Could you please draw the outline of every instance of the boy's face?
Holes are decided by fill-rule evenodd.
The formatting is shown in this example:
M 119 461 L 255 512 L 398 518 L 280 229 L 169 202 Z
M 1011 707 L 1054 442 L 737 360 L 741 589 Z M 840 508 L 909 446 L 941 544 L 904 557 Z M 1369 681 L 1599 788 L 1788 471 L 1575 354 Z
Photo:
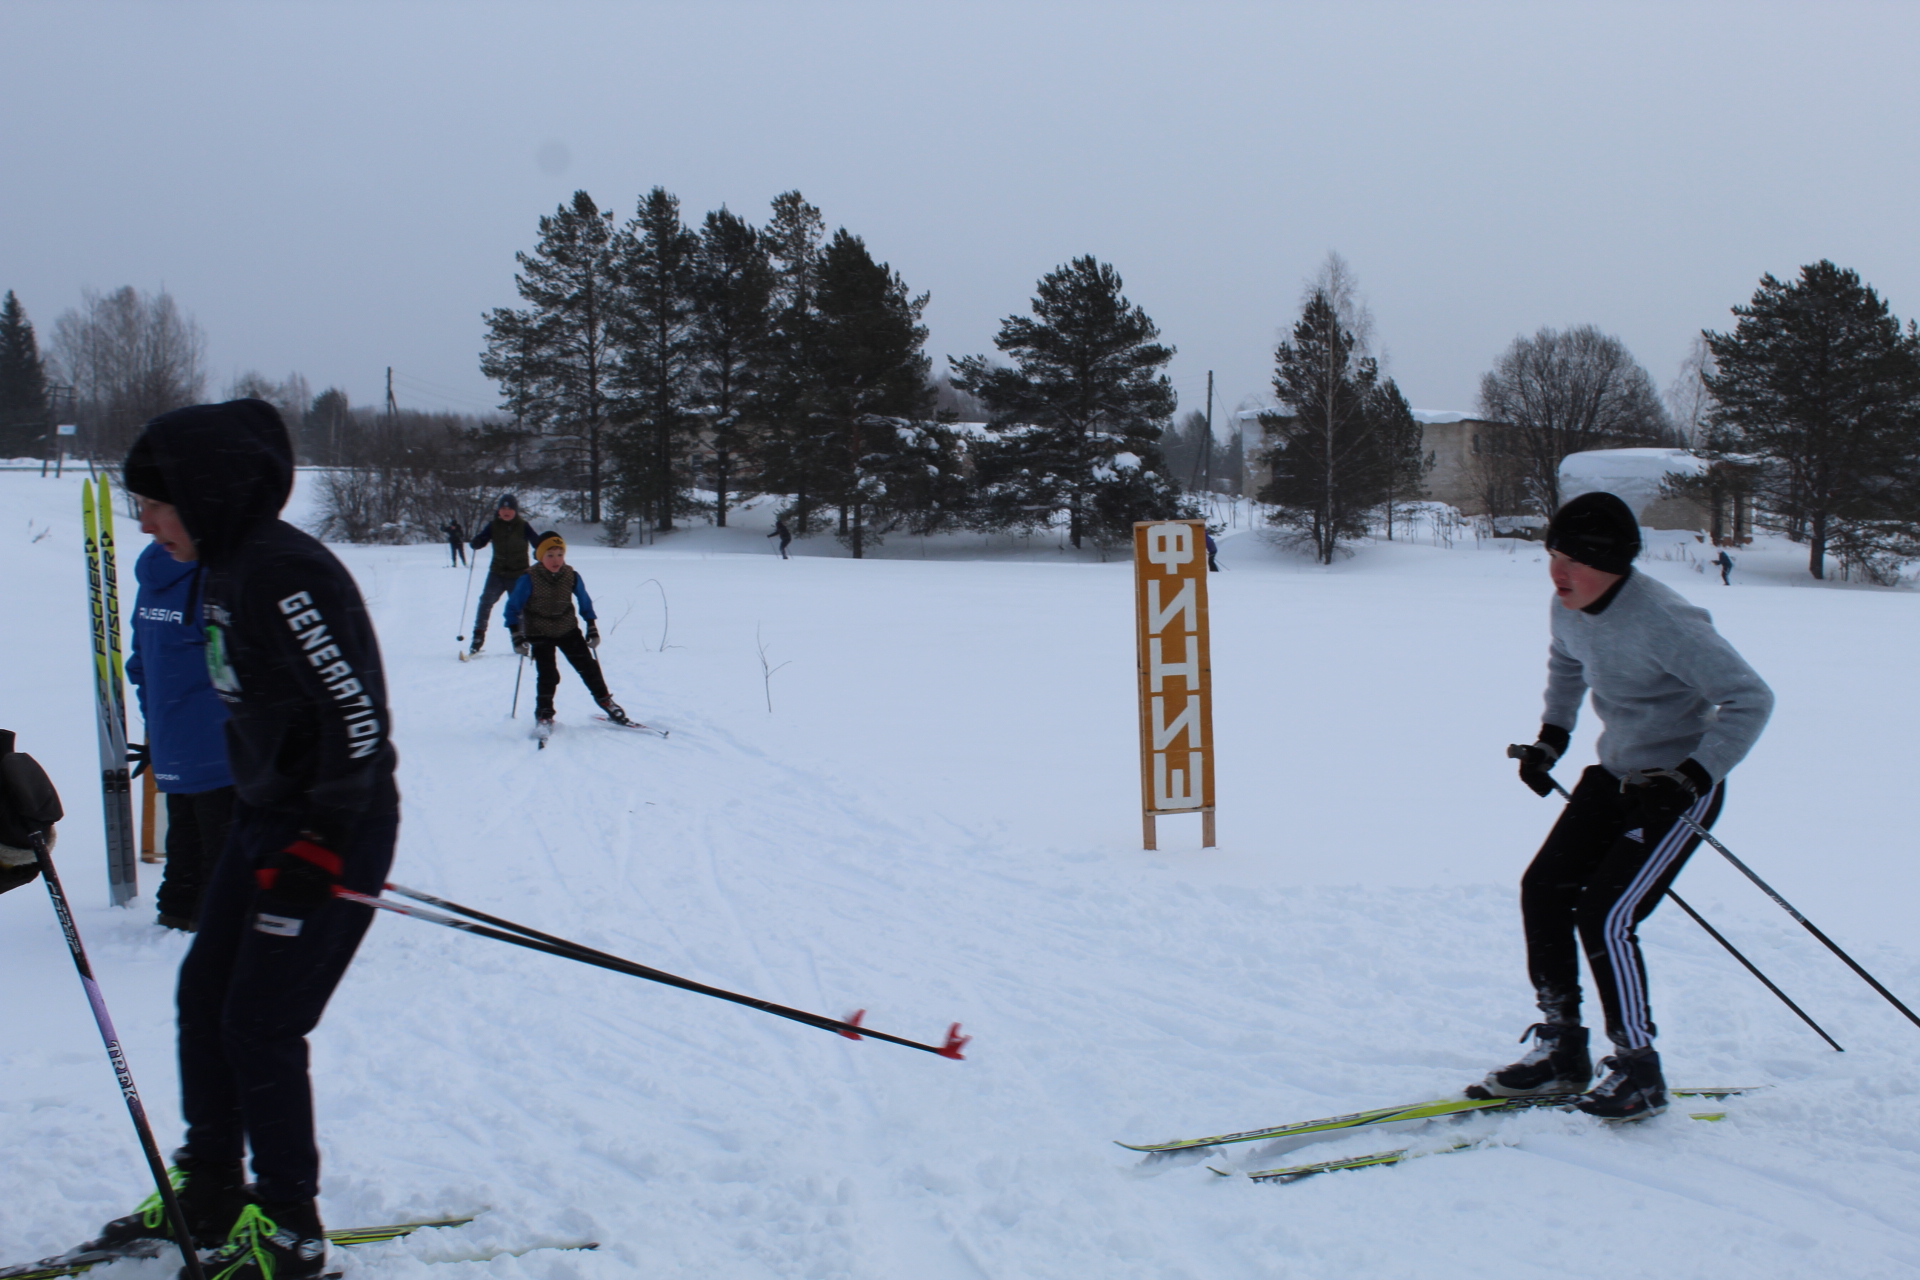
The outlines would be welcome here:
M 175 505 L 140 496 L 140 529 L 153 537 L 177 562 L 192 562 L 198 559 L 197 548 L 188 534 Z
M 518 514 L 516 509 L 507 506 L 503 506 L 498 509 L 497 514 L 498 518 L 503 522 L 511 522 Z
M 1575 560 L 1560 551 L 1552 551 L 1550 555 L 1549 571 L 1558 602 L 1564 607 L 1573 610 L 1583 609 L 1595 602 L 1624 576 L 1603 571 Z
M 539 555 L 540 562 L 551 572 L 556 572 L 565 566 L 566 561 L 564 548 L 554 547 Z

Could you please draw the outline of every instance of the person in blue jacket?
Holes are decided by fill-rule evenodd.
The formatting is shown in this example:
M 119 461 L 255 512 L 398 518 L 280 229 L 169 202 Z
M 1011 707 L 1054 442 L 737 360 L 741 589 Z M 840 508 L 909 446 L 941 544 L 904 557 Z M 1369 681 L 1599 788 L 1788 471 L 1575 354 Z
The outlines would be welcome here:
M 146 761 L 167 804 L 166 865 L 156 900 L 159 924 L 189 933 L 197 928 L 201 898 L 224 847 L 235 796 L 227 758 L 225 732 L 228 711 L 209 678 L 202 607 L 202 567 L 199 561 L 180 563 L 156 542 L 149 544 L 136 561 L 135 574 L 139 585 L 133 614 L 131 651 L 125 669 L 136 690 L 147 733 Z

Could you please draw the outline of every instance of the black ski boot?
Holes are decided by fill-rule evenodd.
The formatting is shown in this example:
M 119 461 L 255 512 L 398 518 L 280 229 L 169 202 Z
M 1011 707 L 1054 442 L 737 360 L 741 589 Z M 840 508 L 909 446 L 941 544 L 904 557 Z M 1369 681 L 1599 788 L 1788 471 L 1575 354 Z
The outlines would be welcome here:
M 220 1248 L 201 1260 L 207 1280 L 316 1280 L 326 1274 L 327 1244 L 314 1200 L 278 1205 L 248 1200 Z M 186 1270 L 182 1268 L 179 1280 L 186 1280 Z
M 223 1241 L 246 1205 L 243 1168 L 239 1161 L 223 1165 L 198 1162 L 183 1150 L 174 1153 L 174 1165 L 168 1172 L 198 1249 L 213 1248 Z M 131 1214 L 108 1223 L 97 1238 L 80 1247 L 77 1253 L 98 1253 L 102 1261 L 110 1257 L 155 1256 L 175 1243 L 175 1235 L 162 1198 L 156 1190 Z
M 633 723 L 627 716 L 623 709 L 610 696 L 599 703 L 611 722 L 620 725 L 629 725 Z
M 1578 1094 L 1584 1092 L 1592 1081 L 1593 1067 L 1588 1048 L 1588 1032 L 1584 1026 L 1558 1023 L 1535 1023 L 1521 1036 L 1522 1043 L 1531 1035 L 1535 1045 L 1517 1062 L 1492 1072 L 1480 1083 L 1465 1090 L 1469 1098 L 1524 1097 L 1557 1094 Z
M 1658 1053 L 1651 1045 L 1635 1050 L 1620 1050 L 1601 1061 L 1609 1073 L 1602 1082 L 1576 1104 L 1580 1111 L 1610 1121 L 1630 1121 L 1661 1114 L 1668 1106 Z

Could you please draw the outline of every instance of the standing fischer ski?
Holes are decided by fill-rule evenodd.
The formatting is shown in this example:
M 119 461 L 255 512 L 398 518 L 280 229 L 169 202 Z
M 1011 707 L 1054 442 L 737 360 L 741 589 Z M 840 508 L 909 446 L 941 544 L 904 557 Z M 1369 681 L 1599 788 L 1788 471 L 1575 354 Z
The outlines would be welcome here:
M 96 722 L 102 780 L 102 801 L 111 903 L 126 906 L 138 893 L 137 866 L 132 811 L 132 791 L 127 760 L 125 702 L 116 577 L 113 552 L 113 517 L 108 479 L 99 477 L 97 505 L 93 483 L 84 485 L 82 509 L 88 579 L 96 698 Z

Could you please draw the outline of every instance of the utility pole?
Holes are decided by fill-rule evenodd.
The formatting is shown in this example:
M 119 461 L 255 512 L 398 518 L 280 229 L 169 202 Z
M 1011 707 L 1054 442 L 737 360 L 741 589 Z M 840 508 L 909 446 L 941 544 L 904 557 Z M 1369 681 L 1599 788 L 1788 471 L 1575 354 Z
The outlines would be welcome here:
M 1208 493 L 1212 494 L 1211 461 L 1214 444 L 1213 437 L 1213 408 L 1214 378 L 1213 371 L 1209 370 L 1207 381 L 1206 424 L 1205 452 L 1206 456 L 1206 486 Z
M 397 410 L 393 387 L 393 369 L 389 365 L 386 369 L 386 389 L 385 410 L 389 432 L 393 429 L 397 414 Z

